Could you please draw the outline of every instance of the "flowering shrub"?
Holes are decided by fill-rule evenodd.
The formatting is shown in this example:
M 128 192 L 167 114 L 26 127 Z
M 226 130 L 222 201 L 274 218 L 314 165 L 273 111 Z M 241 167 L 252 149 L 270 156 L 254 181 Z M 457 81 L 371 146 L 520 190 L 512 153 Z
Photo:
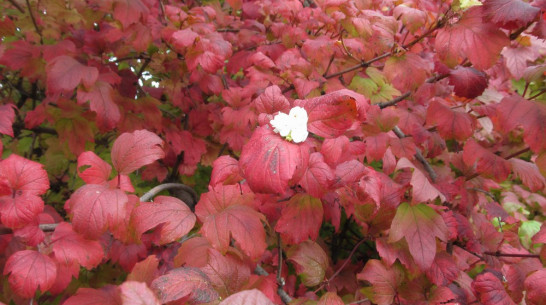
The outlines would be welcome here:
M 365 304 L 544 304 L 546 275 L 545 178 L 546 174 L 545 37 L 546 30 L 544 1 L 507 0 L 435 1 L 236 0 L 218 1 L 136 0 L 0 1 L 0 203 L 0 304 L 214 304 L 225 305 L 314 304 L 318 305 Z

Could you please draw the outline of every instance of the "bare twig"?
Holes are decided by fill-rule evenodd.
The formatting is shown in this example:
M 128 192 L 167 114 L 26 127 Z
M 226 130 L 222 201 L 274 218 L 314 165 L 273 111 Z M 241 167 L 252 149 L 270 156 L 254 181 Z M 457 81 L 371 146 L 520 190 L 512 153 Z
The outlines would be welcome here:
M 290 303 L 292 301 L 292 297 L 288 295 L 288 294 L 283 288 L 285 284 L 285 281 L 283 277 L 282 279 L 282 256 L 283 254 L 282 249 L 281 238 L 279 233 L 277 233 L 278 253 L 278 263 L 277 276 L 276 276 L 278 287 L 277 292 L 283 302 L 286 304 Z
M 496 257 L 511 257 L 530 258 L 540 258 L 540 255 L 536 254 L 525 254 L 507 253 L 502 253 L 498 251 L 496 252 L 484 252 L 485 255 L 495 256 Z
M 10 2 L 19 12 L 24 13 L 24 9 L 19 5 L 20 4 L 15 1 L 17 0 L 8 0 L 8 2 Z
M 416 150 L 415 158 L 422 164 L 429 175 L 432 182 L 434 183 L 437 179 L 437 175 L 433 168 L 432 168 L 430 164 L 424 157 L 421 152 L 417 147 Z M 400 138 L 404 138 L 405 134 L 400 130 L 398 126 L 393 127 L 393 132 Z
M 40 37 L 40 43 L 43 44 L 43 39 L 41 31 L 38 26 L 35 18 L 33 13 L 32 12 L 31 6 L 29 0 L 26 0 L 26 2 L 29 12 L 29 16 L 30 14 L 31 19 L 36 31 Z
M 194 202 L 197 202 L 197 195 L 195 191 L 190 187 L 184 184 L 178 183 L 164 183 L 166 184 L 162 184 L 158 185 L 147 192 L 141 197 L 140 196 L 140 201 L 145 202 L 149 201 L 150 200 L 159 193 L 166 190 L 172 189 L 176 189 L 181 190 L 189 194 L 194 200 Z

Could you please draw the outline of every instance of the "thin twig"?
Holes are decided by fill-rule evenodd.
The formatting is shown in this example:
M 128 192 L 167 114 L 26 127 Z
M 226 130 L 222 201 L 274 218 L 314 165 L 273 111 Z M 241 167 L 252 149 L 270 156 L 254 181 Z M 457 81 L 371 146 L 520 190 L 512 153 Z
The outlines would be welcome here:
M 328 283 L 334 279 L 345 267 L 350 261 L 352 257 L 360 245 L 367 240 L 369 239 L 367 238 L 363 238 L 355 245 L 347 258 L 337 271 L 319 286 L 314 292 L 317 293 L 324 287 L 324 285 Z
M 282 254 L 283 256 L 281 238 L 279 233 L 277 233 L 278 253 L 278 263 L 277 276 L 276 276 L 278 287 L 277 292 L 283 302 L 286 304 L 290 303 L 292 301 L 292 297 L 288 295 L 288 294 L 284 289 L 285 282 L 284 278 L 282 278 Z
M 43 44 L 43 39 L 41 31 L 38 26 L 35 18 L 33 13 L 32 12 L 31 6 L 29 0 L 26 0 L 26 2 L 29 12 L 29 16 L 30 14 L 31 19 L 36 31 L 40 37 L 40 43 Z
M 530 258 L 540 258 L 540 255 L 536 254 L 524 254 L 506 253 L 502 253 L 498 251 L 496 252 L 491 252 L 487 251 L 489 252 L 484 252 L 485 255 L 495 256 L 496 257 L 511 257 Z
M 436 173 L 430 164 L 424 157 L 421 152 L 417 147 L 416 149 L 415 158 L 422 164 L 429 175 L 432 182 L 435 183 L 435 182 L 437 178 L 437 174 Z M 406 135 L 402 132 L 398 126 L 393 127 L 393 132 L 400 138 L 404 138 L 405 136 Z
M 16 9 L 22 13 L 24 13 L 24 9 L 19 5 L 20 4 L 15 1 L 17 0 L 8 0 L 8 2 L 10 2 Z
M 149 201 L 158 194 L 163 191 L 170 189 L 178 189 L 184 191 L 190 195 L 194 200 L 194 203 L 198 201 L 196 192 L 190 187 L 184 184 L 178 183 L 164 183 L 166 184 L 162 184 L 158 185 L 147 192 L 141 197 L 140 198 L 140 202 L 145 202 Z

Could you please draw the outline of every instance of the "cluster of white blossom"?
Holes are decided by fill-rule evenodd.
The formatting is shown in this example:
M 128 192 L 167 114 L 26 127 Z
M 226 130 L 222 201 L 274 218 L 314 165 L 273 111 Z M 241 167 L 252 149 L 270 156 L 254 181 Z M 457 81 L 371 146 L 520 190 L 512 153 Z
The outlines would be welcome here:
M 292 141 L 296 143 L 300 143 L 306 140 L 308 136 L 307 126 L 308 118 L 307 112 L 304 108 L 300 107 L 295 107 L 290 110 L 289 114 L 279 112 L 270 122 L 274 128 L 274 132 L 279 133 L 283 137 L 289 141 Z

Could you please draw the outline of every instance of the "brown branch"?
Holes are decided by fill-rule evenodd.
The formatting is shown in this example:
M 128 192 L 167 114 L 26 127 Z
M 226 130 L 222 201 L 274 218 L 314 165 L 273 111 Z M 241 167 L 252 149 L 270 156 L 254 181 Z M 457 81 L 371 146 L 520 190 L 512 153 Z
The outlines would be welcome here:
M 282 249 L 281 238 L 279 233 L 277 233 L 278 253 L 278 263 L 277 276 L 276 276 L 278 287 L 277 292 L 283 302 L 283 303 L 287 304 L 291 302 L 292 298 L 283 288 L 285 284 L 285 281 L 283 277 L 282 279 L 282 256 L 283 254 Z
M 511 257 L 530 258 L 540 258 L 540 255 L 536 254 L 522 254 L 506 253 L 502 253 L 498 251 L 496 252 L 491 252 L 487 251 L 489 252 L 484 252 L 485 255 L 488 255 L 498 257 Z
M 429 175 L 431 180 L 434 184 L 437 178 L 437 174 L 436 173 L 430 164 L 424 157 L 421 152 L 417 147 L 416 149 L 415 158 L 422 164 Z M 405 134 L 400 130 L 398 126 L 393 127 L 393 132 L 400 138 L 404 138 Z
M 187 193 L 191 196 L 195 203 L 198 201 L 197 195 L 195 191 L 190 187 L 184 184 L 178 183 L 165 183 L 156 186 L 147 192 L 141 197 L 140 196 L 140 201 L 145 202 L 149 201 L 150 200 L 158 194 L 163 191 L 171 189 L 176 189 L 181 190 Z
M 26 2 L 29 12 L 29 16 L 30 14 L 31 19 L 36 31 L 40 37 L 40 43 L 43 44 L 43 40 L 42 33 L 38 26 L 35 18 L 33 13 L 32 12 L 31 6 L 29 0 L 26 0 Z
M 324 286 L 326 284 L 327 284 L 335 278 L 345 267 L 351 259 L 354 254 L 360 245 L 367 240 L 369 239 L 367 238 L 363 238 L 355 245 L 347 258 L 337 271 L 320 285 L 314 292 L 316 293 L 321 290 Z
M 39 227 L 43 232 L 53 232 L 58 225 L 58 223 L 54 223 L 56 224 L 40 224 Z M 0 229 L 0 235 L 8 234 L 12 234 L 13 232 L 13 230 L 9 228 L 3 227 L 1 228 Z
M 8 0 L 8 2 L 10 2 L 19 12 L 24 13 L 24 9 L 14 0 Z

